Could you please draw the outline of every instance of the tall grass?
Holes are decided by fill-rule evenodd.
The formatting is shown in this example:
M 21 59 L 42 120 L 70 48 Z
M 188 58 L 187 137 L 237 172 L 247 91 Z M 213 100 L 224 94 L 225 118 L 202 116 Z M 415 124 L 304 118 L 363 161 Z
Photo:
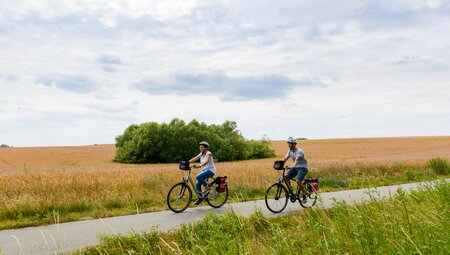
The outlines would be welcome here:
M 205 219 L 197 223 L 187 224 L 174 231 L 163 233 L 153 229 L 146 233 L 131 233 L 127 235 L 111 236 L 103 236 L 97 246 L 74 252 L 78 254 L 294 254 L 447 254 L 450 249 L 450 184 L 443 181 L 432 187 L 424 187 L 409 194 L 400 190 L 393 199 L 378 201 L 374 200 L 356 205 L 349 205 L 340 201 L 331 209 L 320 209 L 306 210 L 295 215 L 277 218 L 265 218 L 259 211 L 248 219 L 232 213 L 221 216 L 209 213 Z
M 450 173 L 450 163 L 446 160 L 442 158 L 438 157 L 428 160 L 427 165 L 427 166 L 433 170 L 436 174 L 445 175 Z
M 180 180 L 184 172 L 178 171 L 176 165 L 162 165 L 160 170 L 156 164 L 152 169 L 110 170 L 55 172 L 37 172 L 30 168 L 21 173 L 0 175 L 0 229 L 46 224 L 92 218 L 147 212 L 167 209 L 165 199 L 167 193 L 171 186 Z M 425 163 L 390 163 L 358 162 L 342 164 L 334 162 L 318 163 L 312 165 L 308 176 L 319 176 L 321 181 L 321 190 L 325 191 L 376 186 L 415 181 L 431 180 L 437 177 L 435 173 L 428 169 Z M 263 198 L 265 191 L 270 184 L 276 181 L 280 173 L 271 168 L 273 159 L 222 163 L 218 164 L 219 174 L 229 176 L 230 202 L 237 201 L 243 201 Z

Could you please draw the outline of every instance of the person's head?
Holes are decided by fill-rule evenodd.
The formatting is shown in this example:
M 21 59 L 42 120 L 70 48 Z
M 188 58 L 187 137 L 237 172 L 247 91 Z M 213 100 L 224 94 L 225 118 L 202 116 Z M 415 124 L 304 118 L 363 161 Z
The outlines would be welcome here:
M 291 148 L 291 150 L 295 148 L 297 144 L 297 143 L 296 139 L 295 139 L 291 137 L 290 136 L 287 140 L 288 146 L 290 150 Z
M 209 146 L 209 144 L 205 141 L 203 141 L 199 143 L 200 151 L 203 153 L 208 150 Z

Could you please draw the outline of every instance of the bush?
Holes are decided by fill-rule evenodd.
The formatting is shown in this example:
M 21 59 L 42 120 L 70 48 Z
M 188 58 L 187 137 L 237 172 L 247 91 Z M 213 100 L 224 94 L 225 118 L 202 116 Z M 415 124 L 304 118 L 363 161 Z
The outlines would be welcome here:
M 261 140 L 253 140 L 247 141 L 248 146 L 246 158 L 255 158 L 253 159 L 266 158 L 273 157 L 275 156 L 274 151 L 270 146 L 270 145 L 269 141 L 267 137 L 263 137 Z
M 10 146 L 6 144 L 2 144 L 1 143 L 0 148 L 9 148 Z
M 443 174 L 441 175 L 449 174 L 450 172 L 450 165 L 448 161 L 444 159 L 437 157 L 429 160 L 428 159 L 427 166 L 430 168 L 437 174 Z
M 269 157 L 275 156 L 274 150 L 269 147 L 269 140 L 265 137 L 260 141 L 250 140 L 246 140 L 237 129 L 236 123 L 232 121 L 226 121 L 221 125 L 209 125 L 193 120 L 187 124 L 182 120 L 174 119 L 169 123 L 165 123 L 147 122 L 140 125 L 132 124 L 125 130 L 123 134 L 116 137 L 116 154 L 114 160 L 118 162 L 127 163 L 172 163 L 187 160 L 198 154 L 198 142 L 204 140 L 208 141 L 213 152 L 215 160 L 224 161 L 229 161 L 249 159 Z

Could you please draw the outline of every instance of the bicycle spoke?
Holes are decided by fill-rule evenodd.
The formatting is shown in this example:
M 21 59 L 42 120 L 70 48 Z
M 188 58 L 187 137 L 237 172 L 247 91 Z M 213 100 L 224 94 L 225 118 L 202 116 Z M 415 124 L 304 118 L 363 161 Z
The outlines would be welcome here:
M 188 185 L 187 185 L 183 182 L 182 182 L 173 186 L 169 192 L 167 198 L 167 202 L 169 209 L 170 209 L 175 212 L 181 212 L 185 210 L 189 205 L 192 199 L 192 192 Z
M 307 190 L 306 197 L 306 201 L 303 201 L 303 195 L 301 195 L 299 201 L 301 206 L 305 208 L 309 208 L 314 206 L 316 203 L 318 198 L 318 194 L 316 190 L 308 183 L 305 183 L 305 187 Z
M 207 202 L 210 206 L 214 208 L 218 208 L 224 205 L 226 202 L 228 198 L 228 187 L 226 187 L 225 191 L 220 193 L 220 192 L 217 191 L 215 187 L 213 187 L 213 188 L 209 193 L 207 196 Z
M 285 187 L 278 183 L 276 183 L 269 187 L 267 191 L 266 190 L 265 201 L 266 205 L 270 211 L 274 213 L 278 213 L 284 210 L 287 204 L 288 200 L 288 193 Z

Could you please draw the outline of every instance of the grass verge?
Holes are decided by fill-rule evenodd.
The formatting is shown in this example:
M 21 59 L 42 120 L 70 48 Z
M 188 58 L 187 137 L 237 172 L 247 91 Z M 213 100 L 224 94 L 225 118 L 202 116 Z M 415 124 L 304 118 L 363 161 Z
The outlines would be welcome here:
M 220 254 L 447 254 L 450 249 L 450 184 L 443 181 L 438 183 L 433 187 L 425 187 L 407 194 L 400 190 L 392 199 L 379 201 L 373 200 L 362 204 L 350 205 L 339 201 L 332 209 L 318 209 L 306 210 L 294 215 L 276 218 L 265 218 L 259 211 L 248 219 L 232 213 L 221 216 L 209 214 L 200 222 L 184 225 L 173 231 L 165 233 L 153 229 L 146 233 L 132 233 L 125 235 L 103 236 L 97 246 L 74 252 L 74 254 Z

